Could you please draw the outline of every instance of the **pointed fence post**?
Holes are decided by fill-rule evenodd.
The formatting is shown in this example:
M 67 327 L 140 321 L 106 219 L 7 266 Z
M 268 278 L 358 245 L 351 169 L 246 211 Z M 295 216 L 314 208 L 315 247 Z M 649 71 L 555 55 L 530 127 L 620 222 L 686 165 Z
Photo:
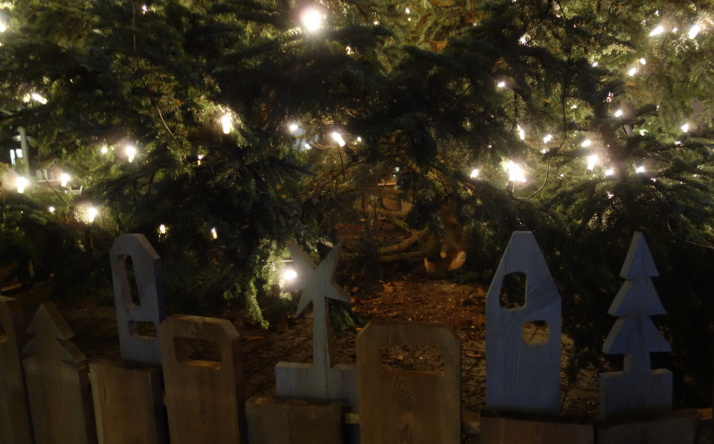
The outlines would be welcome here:
M 23 351 L 28 356 L 24 361 L 24 365 L 35 439 L 37 443 L 48 444 L 93 444 L 97 442 L 86 358 L 83 354 L 70 340 L 74 335 L 54 304 L 47 302 L 41 304 L 30 324 L 28 331 L 33 336 Z
M 558 414 L 560 405 L 561 329 L 561 299 L 532 232 L 514 232 L 502 258 L 486 297 L 486 409 L 493 411 Z M 524 273 L 527 278 L 525 304 L 519 307 L 509 309 L 501 307 L 500 300 L 501 288 L 505 277 L 511 273 Z M 547 324 L 548 339 L 543 343 L 527 344 L 523 338 L 526 323 L 544 320 Z
M 32 431 L 26 393 L 24 373 L 21 358 L 21 351 L 25 341 L 25 323 L 23 313 L 19 303 L 16 299 L 0 296 L 0 435 L 4 444 L 32 444 Z
M 639 232 L 635 232 L 626 257 L 620 276 L 626 280 L 609 308 L 608 313 L 618 317 L 603 346 L 603 352 L 610 354 L 624 354 L 624 370 L 600 374 L 600 418 L 605 419 L 619 418 L 667 412 L 672 410 L 672 373 L 666 369 L 651 370 L 650 352 L 670 352 L 671 348 L 659 332 L 649 316 L 667 314 L 650 279 L 659 275 L 643 235 Z
M 239 333 L 228 320 L 196 316 L 172 315 L 165 320 L 161 327 L 161 343 L 165 389 L 165 402 L 167 409 L 169 425 L 169 439 L 172 444 L 194 444 L 198 442 L 229 444 L 246 444 L 244 389 L 240 353 Z M 220 352 L 220 361 L 213 361 L 192 359 L 179 342 L 179 338 L 204 340 L 218 345 Z
M 350 365 L 331 365 L 330 360 L 328 331 L 329 313 L 326 298 L 349 302 L 348 294 L 334 282 L 334 275 L 341 248 L 341 244 L 334 248 L 318 266 L 293 242 L 289 242 L 288 246 L 298 274 L 296 287 L 303 290 L 297 309 L 298 316 L 312 301 L 313 307 L 313 364 L 280 362 L 275 366 L 276 378 L 276 391 L 278 397 L 339 402 L 350 405 L 358 405 L 357 385 L 357 372 L 355 367 Z
M 142 234 L 122 234 L 115 242 L 110 251 L 111 266 L 121 354 L 123 359 L 153 365 L 161 365 L 161 353 L 158 335 L 159 326 L 165 317 L 165 308 L 160 257 Z M 127 257 L 132 259 L 133 276 L 138 294 L 139 305 L 132 300 L 130 276 L 127 271 Z M 142 331 L 141 324 L 150 325 L 149 331 L 155 332 L 156 338 Z

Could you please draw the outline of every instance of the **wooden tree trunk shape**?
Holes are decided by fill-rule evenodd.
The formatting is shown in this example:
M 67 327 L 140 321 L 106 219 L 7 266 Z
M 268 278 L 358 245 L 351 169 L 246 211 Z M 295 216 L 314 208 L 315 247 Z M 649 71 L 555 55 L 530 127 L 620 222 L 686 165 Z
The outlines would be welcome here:
M 230 444 L 247 444 L 245 437 L 245 408 L 240 349 L 239 333 L 229 320 L 185 315 L 171 315 L 161 325 L 161 343 L 165 389 L 165 400 L 169 423 L 169 439 L 172 444 L 193 444 L 197 442 Z M 177 338 L 200 339 L 219 345 L 221 362 L 192 359 L 178 342 Z
M 359 365 L 360 425 L 361 443 L 366 444 L 457 444 L 461 442 L 461 350 L 460 341 L 453 328 L 447 325 L 412 322 L 371 322 L 357 337 L 357 354 Z M 382 366 L 382 348 L 404 345 L 424 345 L 436 347 L 443 352 L 444 371 L 405 371 Z
M 648 316 L 666 314 L 650 278 L 659 275 L 643 235 L 639 232 L 635 232 L 620 275 L 625 281 L 608 311 L 611 315 L 619 317 L 607 337 L 603 346 L 603 352 L 610 354 L 625 354 L 623 371 L 619 371 L 600 374 L 600 416 L 604 419 L 620 418 L 666 412 L 672 409 L 672 373 L 665 369 L 651 370 L 650 352 L 670 352 L 671 349 Z
M 0 296 L 0 436 L 3 444 L 32 444 L 32 430 L 30 420 L 30 412 L 28 408 L 24 373 L 22 365 L 21 352 L 25 339 L 25 324 L 23 312 L 17 299 Z
M 278 397 L 339 402 L 355 406 L 358 402 L 357 388 L 357 372 L 354 366 L 346 365 L 332 366 L 330 362 L 329 341 L 328 335 L 329 313 L 325 299 L 329 298 L 348 302 L 350 296 L 335 283 L 333 277 L 341 248 L 340 244 L 317 266 L 297 245 L 291 242 L 288 246 L 298 274 L 297 282 L 293 285 L 295 289 L 303 289 L 297 311 L 298 316 L 312 301 L 313 309 L 313 364 L 279 362 L 276 366 L 276 392 Z
M 488 292 L 486 302 L 486 410 L 529 413 L 558 414 L 560 405 L 561 329 L 561 299 L 533 234 L 529 232 L 514 232 L 506 249 Z M 500 298 L 504 278 L 511 273 L 524 273 L 527 278 L 525 302 L 522 306 L 509 309 L 501 307 Z M 523 340 L 523 331 L 526 323 L 545 320 L 548 330 L 548 340 L 542 343 L 528 344 Z
M 97 442 L 86 358 L 70 340 L 74 335 L 53 303 L 45 302 L 38 309 L 28 329 L 29 334 L 34 335 L 25 348 L 24 353 L 29 356 L 24 360 L 24 365 L 35 439 L 37 443 L 48 444 L 88 444 Z
M 144 333 L 140 327 L 142 323 L 150 326 L 150 330 L 158 334 L 159 326 L 165 317 L 165 307 L 160 257 L 142 234 L 123 234 L 116 241 L 110 251 L 111 266 L 121 355 L 126 360 L 155 365 L 162 364 L 159 338 Z M 127 271 L 127 257 L 132 258 L 133 272 L 140 304 L 135 304 L 132 299 L 130 277 Z

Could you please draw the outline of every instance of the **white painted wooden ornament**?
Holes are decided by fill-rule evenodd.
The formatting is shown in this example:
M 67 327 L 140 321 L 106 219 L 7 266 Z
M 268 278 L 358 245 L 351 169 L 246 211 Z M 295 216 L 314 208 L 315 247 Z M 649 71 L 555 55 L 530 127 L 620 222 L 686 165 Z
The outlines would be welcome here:
M 561 329 L 561 299 L 541 252 L 531 232 L 514 232 L 504 253 L 486 297 L 486 409 L 493 411 L 558 414 L 560 405 Z M 525 302 L 522 306 L 514 308 L 503 308 L 500 302 L 501 289 L 505 277 L 511 273 L 525 273 L 527 280 Z M 543 342 L 529 344 L 523 339 L 524 325 L 533 321 L 543 321 L 547 324 L 548 338 Z
M 158 336 L 159 326 L 166 316 L 160 257 L 142 234 L 122 234 L 115 242 L 110 251 L 111 266 L 121 355 L 123 359 L 153 365 L 161 365 L 160 342 Z M 138 305 L 133 302 L 131 294 L 131 286 L 127 270 L 127 257 L 131 257 L 134 276 L 139 299 Z M 143 335 L 139 327 L 140 323 L 154 324 L 152 329 L 157 336 Z
M 318 266 L 293 242 L 289 242 L 288 246 L 298 276 L 291 287 L 296 290 L 302 290 L 297 310 L 297 315 L 301 314 L 311 301 L 313 305 L 313 364 L 279 362 L 276 366 L 276 392 L 278 397 L 340 402 L 351 405 L 357 405 L 358 397 L 357 372 L 355 366 L 340 364 L 332 366 L 330 360 L 328 333 L 329 315 L 326 298 L 349 302 L 349 295 L 333 280 L 342 244 L 337 245 Z
M 625 355 L 623 371 L 600 373 L 600 418 L 607 419 L 652 414 L 670 411 L 672 407 L 672 373 L 666 369 L 651 369 L 650 352 L 670 352 L 671 348 L 648 316 L 666 314 L 650 278 L 659 275 L 643 235 L 639 232 L 635 232 L 620 276 L 627 280 L 620 289 L 608 311 L 611 315 L 619 317 L 607 337 L 603 346 L 603 353 Z

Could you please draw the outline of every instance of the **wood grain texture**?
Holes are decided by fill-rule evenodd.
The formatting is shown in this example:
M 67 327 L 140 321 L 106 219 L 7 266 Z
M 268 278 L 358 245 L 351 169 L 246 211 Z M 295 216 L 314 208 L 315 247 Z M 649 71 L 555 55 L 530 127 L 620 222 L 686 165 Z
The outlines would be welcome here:
M 639 416 L 671 411 L 672 405 L 672 373 L 665 369 L 652 370 L 650 356 L 651 352 L 670 352 L 671 348 L 648 316 L 658 314 L 664 314 L 664 310 L 650 278 L 658 275 L 652 258 L 642 233 L 635 232 L 620 275 L 628 279 L 617 294 L 609 310 L 610 314 L 619 316 L 604 342 L 603 352 L 609 354 L 625 354 L 623 370 L 600 374 L 600 418 L 605 419 L 624 418 L 630 416 Z
M 572 421 L 562 418 L 547 416 L 512 414 L 505 414 L 490 412 L 482 412 L 480 419 L 480 444 L 593 444 L 595 440 L 594 423 L 586 421 Z
M 24 364 L 34 435 L 37 443 L 48 444 L 92 444 L 97 442 L 86 358 L 70 340 L 74 335 L 53 303 L 45 302 L 38 309 L 29 326 L 28 331 L 32 337 L 23 351 L 28 357 L 24 360 Z
M 697 430 L 700 414 L 696 409 L 689 409 L 672 412 L 635 420 L 601 421 L 596 426 L 596 444 L 694 444 L 698 442 Z
M 163 288 L 163 282 L 160 257 L 142 234 L 122 234 L 115 242 L 110 251 L 110 257 L 121 354 L 123 359 L 153 365 L 161 365 L 160 341 L 158 337 L 144 336 L 137 329 L 137 322 L 152 322 L 158 335 L 160 322 L 165 318 L 165 306 Z M 130 278 L 127 272 L 127 257 L 131 257 L 134 277 L 139 299 L 139 306 L 132 302 Z
M 349 296 L 333 279 L 342 244 L 337 245 L 318 266 L 292 241 L 288 245 L 298 276 L 295 282 L 289 287 L 293 290 L 302 290 L 296 315 L 300 315 L 311 302 L 313 307 L 313 364 L 281 362 L 276 365 L 276 392 L 278 397 L 340 402 L 351 405 L 358 405 L 358 399 L 356 385 L 358 375 L 354 366 L 342 365 L 332 366 L 330 358 L 330 343 L 328 334 L 329 316 L 326 298 L 349 302 Z
M 458 444 L 461 436 L 461 353 L 460 340 L 451 326 L 416 322 L 371 322 L 357 337 L 357 356 L 359 364 L 359 383 L 361 440 L 362 444 Z M 434 346 L 443 352 L 444 371 L 405 371 L 385 367 L 381 361 L 381 350 L 388 347 L 405 345 Z
M 528 232 L 514 232 L 501 260 L 486 297 L 486 409 L 493 411 L 558 414 L 560 406 L 561 326 L 561 299 L 541 252 L 532 233 Z M 500 301 L 501 289 L 505 277 L 511 273 L 524 273 L 527 278 L 525 302 L 521 307 L 509 309 L 501 307 Z M 548 324 L 548 341 L 543 343 L 527 344 L 523 338 L 523 327 L 527 322 L 544 321 Z
M 90 375 L 99 444 L 168 444 L 168 437 L 166 419 L 166 410 L 164 406 L 161 382 L 161 368 L 135 367 L 125 363 L 101 362 L 94 362 L 89 364 Z
M 228 320 L 184 315 L 171 315 L 161 325 L 161 344 L 165 389 L 165 401 L 168 415 L 170 440 L 172 444 L 194 444 L 199 440 L 206 443 L 237 444 L 246 444 L 245 433 L 245 408 L 239 337 L 237 330 Z M 219 345 L 221 354 L 221 362 L 190 359 L 177 343 L 176 338 L 189 338 L 206 340 Z
M 19 303 L 16 299 L 0 296 L 0 436 L 4 444 L 32 444 L 32 430 L 26 392 L 24 372 L 21 357 L 21 351 L 25 341 L 25 324 L 24 315 Z
M 341 406 L 336 403 L 315 403 L 299 400 L 279 400 L 264 398 L 250 400 L 246 405 L 249 436 L 249 444 L 338 444 L 342 442 L 342 420 Z

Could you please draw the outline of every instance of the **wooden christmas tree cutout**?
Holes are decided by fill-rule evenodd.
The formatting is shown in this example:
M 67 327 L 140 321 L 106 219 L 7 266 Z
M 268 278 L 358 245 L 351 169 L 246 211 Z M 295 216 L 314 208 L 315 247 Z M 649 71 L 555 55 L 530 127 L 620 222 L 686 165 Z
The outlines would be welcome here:
M 298 304 L 297 315 L 301 314 L 311 301 L 313 305 L 313 364 L 279 362 L 276 366 L 276 392 L 278 397 L 295 398 L 329 401 L 337 401 L 353 405 L 357 405 L 357 373 L 354 366 L 344 365 L 331 366 L 328 335 L 329 313 L 325 298 L 349 302 L 349 295 L 334 282 L 334 275 L 342 244 L 335 247 L 318 266 L 295 244 L 291 242 L 288 245 L 298 277 L 292 288 L 303 291 Z
M 561 328 L 561 299 L 536 240 L 531 232 L 514 232 L 502 258 L 486 297 L 486 409 L 494 411 L 557 414 L 560 408 Z M 525 273 L 527 280 L 525 305 L 507 310 L 500 305 L 501 288 L 505 277 L 512 273 Z M 546 321 L 548 328 L 548 339 L 544 342 L 529 345 L 523 338 L 523 325 L 535 321 Z
M 650 352 L 668 352 L 672 350 L 648 316 L 666 314 L 650 278 L 659 275 L 642 233 L 635 232 L 624 264 L 620 276 L 627 280 L 618 293 L 609 310 L 609 314 L 619 317 L 607 337 L 603 346 L 603 352 L 609 354 L 624 354 L 624 369 L 619 371 L 600 374 L 600 417 L 607 419 L 658 413 L 670 411 L 672 404 L 672 373 L 665 369 L 651 370 Z

